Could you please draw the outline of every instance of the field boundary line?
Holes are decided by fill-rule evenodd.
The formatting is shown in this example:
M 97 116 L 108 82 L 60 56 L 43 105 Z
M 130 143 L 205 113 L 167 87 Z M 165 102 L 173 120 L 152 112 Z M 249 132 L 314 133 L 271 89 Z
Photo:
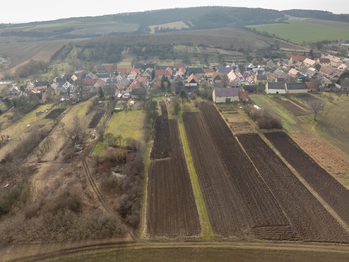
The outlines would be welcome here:
M 150 139 L 146 145 L 146 154 L 145 158 L 144 181 L 144 190 L 142 200 L 142 209 L 140 226 L 138 234 L 142 239 L 146 239 L 150 237 L 147 234 L 147 211 L 148 187 L 148 178 L 150 162 L 150 154 L 152 147 L 152 140 Z
M 201 239 L 215 239 L 215 235 L 209 218 L 207 208 L 203 196 L 199 182 L 193 162 L 189 146 L 188 140 L 186 134 L 183 120 L 182 111 L 179 116 L 174 119 L 178 119 L 178 123 L 180 134 L 181 139 L 185 157 L 185 159 L 189 173 L 192 187 L 199 217 L 202 233 Z
M 348 224 L 341 219 L 341 218 L 325 200 L 315 191 L 299 173 L 283 158 L 281 154 L 271 143 L 263 134 L 260 136 L 278 156 L 286 165 L 292 172 L 297 178 L 310 192 L 322 205 L 331 215 L 342 227 L 349 235 L 349 228 Z

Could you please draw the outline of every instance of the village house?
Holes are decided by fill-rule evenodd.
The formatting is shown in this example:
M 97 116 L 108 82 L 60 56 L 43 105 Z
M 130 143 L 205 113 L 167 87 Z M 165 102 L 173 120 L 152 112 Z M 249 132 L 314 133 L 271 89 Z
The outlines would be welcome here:
M 155 76 L 161 79 L 163 76 L 170 78 L 172 75 L 172 74 L 170 71 L 166 70 L 156 70 L 155 72 Z
M 315 84 L 312 82 L 309 81 L 305 82 L 305 83 L 307 87 L 310 92 L 315 91 L 316 91 Z
M 106 65 L 104 66 L 97 66 L 97 72 L 100 73 L 107 73 L 112 74 L 117 70 L 117 66 L 115 65 Z
M 182 77 L 183 77 L 184 74 L 185 76 L 186 70 L 184 67 L 182 67 L 178 69 L 177 74 L 178 75 Z
M 248 93 L 249 92 L 240 90 L 239 93 L 239 100 L 240 102 L 244 101 L 248 101 L 249 100 Z
M 35 83 L 34 81 L 34 86 L 38 91 L 42 91 L 46 89 L 48 84 L 50 83 L 47 81 L 36 81 Z
M 285 83 L 279 82 L 267 82 L 265 89 L 265 92 L 268 94 L 285 94 L 286 92 Z
M 200 78 L 205 76 L 205 72 L 203 68 L 201 67 L 188 67 L 187 70 L 188 75 L 195 74 L 197 78 Z
M 228 67 L 218 67 L 217 72 L 218 73 L 221 75 L 226 75 L 230 73 L 233 69 L 234 68 Z
M 212 77 L 214 73 L 214 70 L 212 69 L 206 69 L 204 70 L 205 72 L 205 77 L 209 78 L 213 78 Z
M 197 86 L 198 84 L 198 80 L 196 75 L 192 74 L 188 77 L 188 85 L 191 86 Z
M 95 77 L 95 76 L 92 72 L 88 72 L 90 73 L 86 74 L 85 79 L 94 79 Z
M 329 68 L 325 67 L 321 67 L 320 70 L 320 71 L 324 76 L 329 77 L 330 77 L 330 76 L 332 73 L 334 71 Z
M 222 79 L 221 75 L 217 72 L 215 72 L 212 76 L 213 83 L 214 82 L 220 82 Z
M 267 75 L 256 75 L 254 81 L 258 86 L 259 83 L 264 84 L 268 81 L 266 80 L 268 80 Z
M 331 62 L 329 58 L 319 58 L 317 59 L 317 63 L 318 63 L 322 66 L 327 67 L 331 65 Z
M 292 56 L 289 62 L 290 63 L 292 64 L 293 62 L 293 64 L 297 62 L 303 62 L 305 60 L 305 56 Z
M 307 58 L 303 61 L 303 65 L 308 68 L 314 66 L 316 62 L 317 61 L 315 61 L 311 59 Z
M 173 68 L 177 70 L 179 70 L 181 68 L 185 68 L 185 64 L 183 63 L 174 63 Z
M 214 103 L 228 103 L 236 101 L 239 101 L 239 89 L 235 88 L 215 88 L 212 94 L 212 96 Z
M 255 93 L 257 90 L 258 86 L 256 85 L 246 85 L 243 87 L 245 88 L 243 89 L 249 93 Z

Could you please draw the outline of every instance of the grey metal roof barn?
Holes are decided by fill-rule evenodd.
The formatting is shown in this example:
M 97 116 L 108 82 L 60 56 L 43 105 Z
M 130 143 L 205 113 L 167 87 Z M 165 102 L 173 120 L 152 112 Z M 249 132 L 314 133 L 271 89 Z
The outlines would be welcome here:
M 225 97 L 238 96 L 239 94 L 239 89 L 237 88 L 216 88 L 215 91 L 215 96 L 218 97 Z
M 307 87 L 305 83 L 287 83 L 287 89 L 290 90 L 296 90 L 303 89 L 307 89 Z
M 268 89 L 285 89 L 285 83 L 281 82 L 268 82 Z

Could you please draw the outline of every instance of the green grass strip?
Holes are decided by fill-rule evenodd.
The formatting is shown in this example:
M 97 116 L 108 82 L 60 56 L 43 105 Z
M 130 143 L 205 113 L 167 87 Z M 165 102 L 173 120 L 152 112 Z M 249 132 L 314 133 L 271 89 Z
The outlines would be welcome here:
M 185 131 L 183 119 L 181 113 L 176 116 L 171 116 L 171 118 L 177 119 L 179 123 L 180 134 L 184 148 L 184 152 L 192 185 L 196 204 L 197 206 L 200 222 L 202 229 L 202 240 L 214 240 L 215 236 L 210 222 L 206 206 L 204 201 L 203 196 L 193 162 L 187 138 Z

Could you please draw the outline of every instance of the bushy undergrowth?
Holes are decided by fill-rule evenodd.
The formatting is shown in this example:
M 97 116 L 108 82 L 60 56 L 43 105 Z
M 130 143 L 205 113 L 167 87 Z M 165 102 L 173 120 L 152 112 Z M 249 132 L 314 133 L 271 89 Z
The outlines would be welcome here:
M 272 116 L 268 111 L 264 110 L 259 110 L 253 107 L 248 107 L 246 110 L 251 119 L 255 121 L 260 129 L 282 129 L 282 124 L 280 120 Z

